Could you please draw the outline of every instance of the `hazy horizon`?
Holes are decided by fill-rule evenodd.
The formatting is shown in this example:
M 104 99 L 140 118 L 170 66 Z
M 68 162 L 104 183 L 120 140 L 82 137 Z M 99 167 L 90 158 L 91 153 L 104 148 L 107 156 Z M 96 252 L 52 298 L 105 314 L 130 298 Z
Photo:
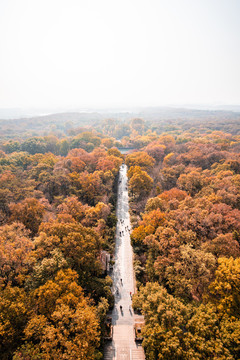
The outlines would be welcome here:
M 240 2 L 236 0 L 204 0 L 200 1 L 184 0 L 137 0 L 127 1 L 101 0 L 67 0 L 1 0 L 0 5 L 0 109 L 67 109 L 97 109 L 101 108 L 118 109 L 141 107 L 182 107 L 204 108 L 239 107 L 240 103 L 240 45 L 240 25 L 239 20 Z
M 132 114 L 132 117 L 142 117 L 150 115 L 153 113 L 157 114 L 160 118 L 164 117 L 168 118 L 177 114 L 183 117 L 191 114 L 196 116 L 196 111 L 201 114 L 210 115 L 216 112 L 220 115 L 227 114 L 235 114 L 240 117 L 240 105 L 222 105 L 222 106 L 192 105 L 186 104 L 182 106 L 176 106 L 172 105 L 170 106 L 140 107 L 103 107 L 73 108 L 0 108 L 0 120 L 31 118 L 44 117 L 54 115 L 61 116 L 61 114 L 94 114 L 94 113 L 114 117 L 124 113 L 128 114 Z

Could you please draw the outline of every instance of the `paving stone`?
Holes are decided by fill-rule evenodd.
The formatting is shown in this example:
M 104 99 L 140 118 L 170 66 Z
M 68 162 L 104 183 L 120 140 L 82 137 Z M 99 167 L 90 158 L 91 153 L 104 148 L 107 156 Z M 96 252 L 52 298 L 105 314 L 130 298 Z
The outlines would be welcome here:
M 113 326 L 113 340 L 110 347 L 109 343 L 105 345 L 104 354 L 104 360 L 144 360 L 145 358 L 143 347 L 137 345 L 134 338 L 134 323 L 136 316 L 133 312 L 132 307 L 132 301 L 130 295 L 134 293 L 134 288 L 133 255 L 130 237 L 130 222 L 128 198 L 128 190 L 126 190 L 127 182 L 127 168 L 125 164 L 120 170 L 119 179 L 121 180 L 118 191 L 117 214 L 118 221 L 116 231 L 115 262 L 113 270 L 113 290 L 115 298 L 115 307 L 111 313 Z M 120 306 L 122 306 L 122 311 L 120 310 Z M 138 317 L 142 319 L 144 317 Z

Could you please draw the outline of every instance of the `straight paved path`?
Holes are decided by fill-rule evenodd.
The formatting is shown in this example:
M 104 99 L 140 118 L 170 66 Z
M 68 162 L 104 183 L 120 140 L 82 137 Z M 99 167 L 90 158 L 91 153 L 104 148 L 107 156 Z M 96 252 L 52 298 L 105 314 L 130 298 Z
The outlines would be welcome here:
M 135 342 L 134 327 L 135 316 L 131 305 L 132 302 L 130 294 L 134 294 L 133 254 L 130 239 L 130 222 L 128 198 L 127 177 L 127 169 L 126 165 L 122 165 L 120 169 L 119 178 L 117 212 L 118 224 L 117 222 L 116 237 L 115 262 L 113 272 L 113 288 L 115 299 L 115 306 L 111 314 L 113 326 L 113 341 L 105 344 L 104 355 L 104 360 L 144 360 L 145 358 L 143 347 Z M 120 306 L 122 306 L 122 311 L 120 310 Z

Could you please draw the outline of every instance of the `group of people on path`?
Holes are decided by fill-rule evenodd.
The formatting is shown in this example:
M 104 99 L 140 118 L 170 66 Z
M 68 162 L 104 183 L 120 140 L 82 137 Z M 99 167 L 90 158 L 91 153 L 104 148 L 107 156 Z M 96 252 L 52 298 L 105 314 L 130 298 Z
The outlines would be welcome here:
M 120 218 L 119 221 L 122 226 L 124 226 L 125 232 L 129 232 L 130 234 L 130 229 L 128 225 L 126 227 L 125 224 L 124 219 Z M 127 185 L 124 185 L 123 180 L 124 180 L 123 175 L 122 177 L 120 173 L 119 181 L 119 185 L 122 184 L 122 188 L 126 190 L 127 190 Z M 124 230 L 119 230 L 119 234 L 121 237 L 124 236 Z M 123 316 L 123 308 L 121 304 L 120 306 L 120 311 Z M 123 191 L 119 188 L 119 195 L 123 195 Z M 120 289 L 116 288 L 116 295 L 119 296 L 119 290 Z M 120 282 L 122 287 L 123 286 L 123 282 L 121 277 Z M 130 297 L 132 300 L 132 292 L 130 292 Z M 131 313 L 131 305 L 129 305 L 129 310 Z M 123 164 L 122 166 L 121 164 L 121 168 L 124 168 Z
M 121 304 L 120 306 L 120 311 L 123 316 L 123 308 Z M 116 294 L 119 295 L 119 291 L 117 287 L 116 290 Z M 128 293 L 130 294 L 130 297 L 132 301 L 132 292 Z M 131 305 L 129 305 L 129 310 L 131 313 Z M 123 285 L 122 279 L 120 279 L 121 285 Z
M 125 225 L 125 230 L 127 233 L 127 230 L 130 234 L 130 229 L 128 225 L 126 227 Z M 121 236 L 124 235 L 124 231 L 119 231 L 119 235 Z M 124 219 L 120 219 L 119 222 L 120 220 L 121 225 L 124 225 Z

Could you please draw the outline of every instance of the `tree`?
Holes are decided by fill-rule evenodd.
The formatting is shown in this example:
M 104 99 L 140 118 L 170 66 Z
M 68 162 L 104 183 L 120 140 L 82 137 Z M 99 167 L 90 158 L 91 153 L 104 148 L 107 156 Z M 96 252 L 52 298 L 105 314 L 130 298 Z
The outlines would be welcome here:
M 145 212 L 148 212 L 153 210 L 160 209 L 161 211 L 165 210 L 164 203 L 159 197 L 155 197 L 153 198 L 149 198 L 147 201 L 145 208 Z
M 104 146 L 109 149 L 113 146 L 114 142 L 114 139 L 112 138 L 105 138 L 101 140 L 101 144 Z
M 139 166 L 143 168 L 145 170 L 149 170 L 154 166 L 155 162 L 155 160 L 145 152 L 144 151 L 140 151 L 138 152 L 134 152 L 128 155 L 127 156 L 125 161 L 127 166 L 129 167 L 134 166 Z
M 186 305 L 168 293 L 160 284 L 148 282 L 145 287 L 141 287 L 139 292 L 133 296 L 133 308 L 142 310 L 145 320 L 145 325 L 142 332 L 144 337 L 143 344 L 148 359 L 152 360 L 159 359 L 163 360 L 174 359 L 195 359 L 199 360 L 210 359 L 218 359 L 231 360 L 238 359 L 238 356 L 240 347 L 239 343 L 240 321 L 235 318 L 220 317 L 216 308 L 213 304 L 201 304 L 200 306 Z
M 192 196 L 193 196 L 203 188 L 209 181 L 206 177 L 202 176 L 199 172 L 195 171 L 193 171 L 188 174 L 181 174 L 177 182 L 177 183 L 181 190 L 182 189 L 186 191 Z
M 164 223 L 165 219 L 165 214 L 163 213 L 158 209 L 154 210 L 153 210 L 143 215 L 143 218 L 141 223 L 140 221 L 140 225 L 148 226 L 152 226 L 155 230 L 161 225 Z
M 54 280 L 49 280 L 42 286 L 35 290 L 33 299 L 34 303 L 35 312 L 29 321 L 24 331 L 28 346 L 24 346 L 16 351 L 14 359 L 18 360 L 24 359 L 23 354 L 28 355 L 32 353 L 38 354 L 43 359 L 68 359 L 93 360 L 98 358 L 99 354 L 97 350 L 100 341 L 99 322 L 97 318 L 96 311 L 89 300 L 85 298 L 82 288 L 77 283 L 77 273 L 68 269 L 64 271 L 59 271 Z
M 222 256 L 227 257 L 231 257 L 235 258 L 240 256 L 240 249 L 238 241 L 236 241 L 233 237 L 232 233 L 229 233 L 225 234 L 219 234 L 217 237 L 202 244 L 202 248 L 204 251 L 213 253 L 217 258 Z
M 46 149 L 46 144 L 43 138 L 41 137 L 34 137 L 26 140 L 21 144 L 21 147 L 22 151 L 26 151 L 30 154 L 43 153 L 45 153 L 47 148 Z
M 104 222 L 106 221 L 108 216 L 109 216 L 111 211 L 109 206 L 101 202 L 100 202 L 94 207 L 92 207 L 86 210 L 85 216 L 85 220 L 83 221 L 84 225 L 91 227 L 95 225 L 96 226 L 98 221 L 100 220 L 104 220 Z
M 57 248 L 55 248 L 55 249 L 51 251 L 48 257 L 45 257 L 36 262 L 35 263 L 33 267 L 31 272 L 26 279 L 25 284 L 25 288 L 29 290 L 35 289 L 40 286 L 44 284 L 47 280 L 51 280 L 56 275 L 59 270 L 67 268 L 69 265 L 67 261 L 64 257 L 62 252 Z
M 143 119 L 139 118 L 135 118 L 131 120 L 131 124 L 130 125 L 133 131 L 137 132 L 138 134 L 142 134 L 144 130 L 144 125 L 145 123 Z
M 11 287 L 9 284 L 4 290 L 0 289 L 0 351 L 2 360 L 8 360 L 12 355 L 14 351 L 21 343 L 24 337 L 23 331 L 30 316 L 30 311 L 26 294 L 23 289 L 16 287 Z
M 161 176 L 160 181 L 163 189 L 165 190 L 169 190 L 177 185 L 177 181 L 180 175 L 184 170 L 185 167 L 182 165 L 176 165 L 174 166 L 168 166 L 163 168 L 161 172 Z
M 122 163 L 122 159 L 121 159 L 118 157 L 111 155 L 110 155 L 103 158 L 101 158 L 98 160 L 96 169 L 104 171 L 104 172 L 109 170 L 112 171 L 116 176 L 116 174 L 119 169 L 120 164 Z
M 26 228 L 30 230 L 32 235 L 35 235 L 38 231 L 39 226 L 43 218 L 44 213 L 45 211 L 45 207 L 37 199 L 33 198 L 27 198 L 17 204 L 11 204 L 10 207 L 11 214 L 10 221 L 18 221 L 23 223 L 26 227 Z
M 60 141 L 59 145 L 59 149 L 60 155 L 65 156 L 67 155 L 70 149 L 70 147 L 69 142 L 65 139 L 64 139 Z
M 112 149 L 108 149 L 108 152 L 107 150 L 108 155 L 112 155 L 116 157 L 118 157 L 123 160 L 124 160 L 124 155 L 122 155 L 120 151 L 115 147 L 110 148 Z
M 59 215 L 57 219 L 49 222 L 42 223 L 40 229 L 40 235 L 35 239 L 36 253 L 39 259 L 46 257 L 56 248 L 60 250 L 66 260 L 79 275 L 80 284 L 85 287 L 89 286 L 92 276 L 97 276 L 102 273 L 99 257 L 101 246 L 101 241 L 96 232 L 89 228 L 85 227 L 78 223 L 69 215 Z
M 18 141 L 10 140 L 9 141 L 3 144 L 3 150 L 7 153 L 11 153 L 17 151 L 21 150 L 20 149 L 20 143 Z
M 192 298 L 197 301 L 201 300 L 203 292 L 207 290 L 207 288 L 211 281 L 213 277 L 216 266 L 216 260 L 214 256 L 210 253 L 206 253 L 200 250 L 195 250 L 189 245 L 181 245 L 180 248 L 180 259 L 171 266 L 166 269 L 166 275 L 168 284 L 171 289 L 174 293 L 176 295 L 186 299 L 190 299 Z
M 77 194 L 78 198 L 86 202 L 91 205 L 94 205 L 97 201 L 101 199 L 105 189 L 101 178 L 101 173 L 97 171 L 96 170 L 93 174 L 89 173 L 85 171 L 79 174 L 75 173 L 73 173 L 69 174 L 70 179 L 72 184 L 72 191 L 76 196 Z
M 223 330 L 222 326 L 225 323 L 219 319 L 216 308 L 211 304 L 203 304 L 196 308 L 195 308 L 190 320 L 188 322 L 186 326 L 186 332 L 184 341 L 185 343 L 185 347 L 188 349 L 187 354 L 189 359 L 211 359 L 218 360 L 216 359 L 233 360 L 238 358 L 234 356 L 236 349 L 236 344 L 239 350 L 239 344 L 237 345 L 236 339 L 233 338 L 230 329 Z M 232 343 L 227 343 L 225 339 L 230 336 L 232 339 Z M 238 325 L 238 331 L 240 330 L 239 323 Z
M 168 294 L 166 290 L 158 284 L 149 282 L 145 287 L 141 287 L 140 292 L 133 296 L 133 308 L 141 308 L 145 319 L 145 325 L 143 331 L 144 341 L 143 339 L 143 344 L 148 360 L 163 359 L 184 359 L 186 355 L 183 342 L 185 330 L 189 316 L 189 309 L 178 300 Z
M 212 300 L 216 304 L 218 311 L 222 314 L 226 314 L 238 317 L 240 316 L 240 258 L 234 259 L 231 256 L 230 258 L 220 257 L 218 260 L 218 267 L 215 273 L 215 280 L 211 283 L 209 288 L 212 295 Z
M 176 157 L 174 153 L 170 152 L 172 153 L 168 153 L 164 158 L 163 161 L 163 165 L 165 166 L 169 166 L 174 165 L 176 161 Z
M 32 251 L 34 246 L 32 241 L 29 237 L 29 231 L 25 228 L 23 224 L 19 223 L 13 223 L 13 224 L 0 227 L 0 287 L 8 284 L 17 285 L 22 285 L 28 272 L 32 265 L 33 261 L 31 257 Z
M 171 190 L 165 191 L 158 196 L 161 199 L 167 202 L 172 201 L 170 200 L 176 200 L 180 201 L 184 200 L 187 196 L 187 193 L 184 191 L 180 190 L 176 188 L 172 188 Z
M 66 165 L 72 173 L 73 172 L 81 172 L 85 169 L 86 165 L 84 161 L 83 161 L 78 157 L 67 157 L 66 160 Z
M 71 196 L 73 197 L 67 197 L 58 207 L 58 212 L 62 214 L 68 214 L 72 216 L 76 221 L 81 222 L 85 218 L 86 214 L 86 212 L 89 208 L 89 206 L 87 204 L 83 205 L 78 199 L 76 196 Z
M 138 197 L 138 198 L 143 197 L 149 194 L 152 188 L 153 184 L 153 179 L 148 175 L 146 171 L 140 170 L 139 167 L 135 167 L 135 170 L 129 182 L 130 192 L 131 190 L 133 194 Z M 129 172 L 132 169 L 130 168 Z
M 163 160 L 166 147 L 164 145 L 158 144 L 157 140 L 156 142 L 152 141 L 145 149 L 145 150 L 148 154 L 149 155 L 153 158 L 154 158 L 156 162 L 159 162 Z

